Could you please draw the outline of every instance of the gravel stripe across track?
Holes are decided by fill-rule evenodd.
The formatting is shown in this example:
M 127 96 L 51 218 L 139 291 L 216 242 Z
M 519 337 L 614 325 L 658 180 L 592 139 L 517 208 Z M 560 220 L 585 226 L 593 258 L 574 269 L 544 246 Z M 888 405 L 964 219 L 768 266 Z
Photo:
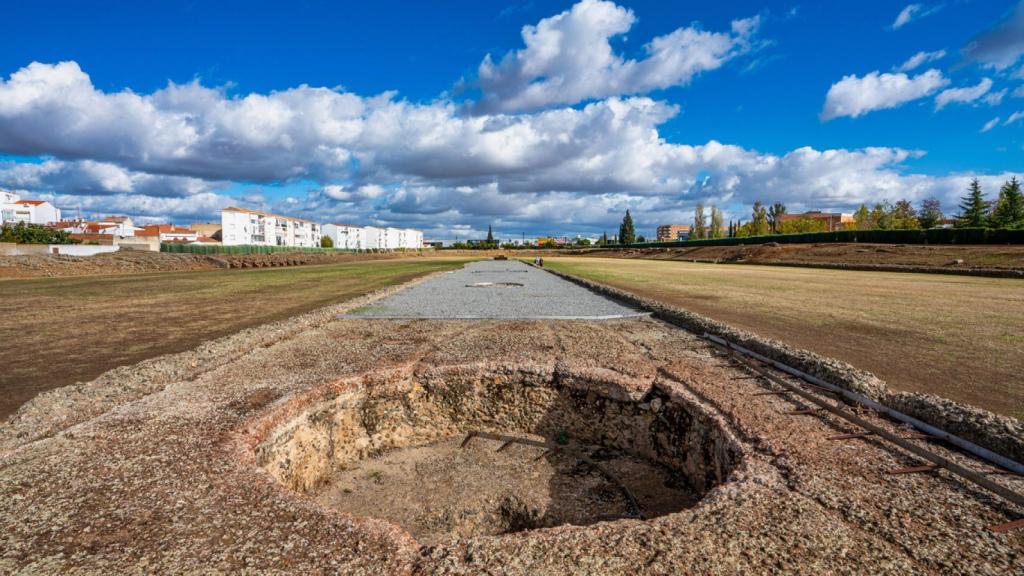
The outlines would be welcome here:
M 598 320 L 645 316 L 646 314 L 613 301 L 548 273 L 515 260 L 474 262 L 461 269 L 434 278 L 342 317 L 349 318 L 438 319 Z

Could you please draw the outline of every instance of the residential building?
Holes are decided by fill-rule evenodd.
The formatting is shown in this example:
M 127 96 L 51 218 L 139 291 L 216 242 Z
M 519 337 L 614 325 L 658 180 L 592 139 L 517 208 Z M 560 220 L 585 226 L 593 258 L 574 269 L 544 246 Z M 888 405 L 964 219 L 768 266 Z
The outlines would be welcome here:
M 320 247 L 321 229 L 318 223 L 307 220 L 269 213 L 235 207 L 229 207 L 222 210 L 221 214 L 222 244 L 227 245 L 259 245 L 305 247 Z
M 797 214 L 783 214 L 777 217 L 780 225 L 788 221 L 803 219 L 807 219 L 824 222 L 826 231 L 833 231 L 842 230 L 848 224 L 852 226 L 855 222 L 854 214 L 845 213 L 830 213 L 819 211 L 808 211 L 808 212 Z
M 156 224 L 144 226 L 143 230 L 134 235 L 144 237 L 155 237 L 159 238 L 160 242 L 183 242 L 192 243 L 197 241 L 199 237 L 198 233 L 188 228 L 175 226 L 172 224 Z
M 189 228 L 196 232 L 202 237 L 215 238 L 219 238 L 223 226 L 219 223 L 194 223 L 189 226 Z
M 395 228 L 386 228 L 387 240 L 387 249 L 391 250 L 398 249 L 418 249 L 422 247 L 423 237 L 422 231 L 413 229 Z
M 385 248 L 385 231 L 384 229 L 372 226 L 367 226 L 363 228 L 364 244 L 364 249 L 372 249 L 376 250 Z
M 424 239 L 422 230 L 412 229 L 406 229 L 405 241 L 403 247 L 407 249 L 421 249 L 424 245 Z
M 662 225 L 657 228 L 657 241 L 662 242 L 685 240 L 689 239 L 690 231 L 690 225 L 666 224 L 667 225 Z
M 331 238 L 334 247 L 339 249 L 362 250 L 367 248 L 366 239 L 365 228 L 358 226 L 346 224 L 327 224 L 323 226 L 323 235 Z
M 0 197 L 0 224 L 18 223 L 23 222 L 29 224 L 46 224 L 61 221 L 60 210 L 47 201 L 22 199 L 16 194 L 12 192 L 1 192 Z
M 143 230 L 143 228 L 134 226 L 132 219 L 126 216 L 108 216 L 97 223 L 104 226 L 112 227 L 111 231 L 105 232 L 122 237 L 129 237 Z
M 363 239 L 363 249 L 387 250 L 408 249 L 419 249 L 423 247 L 423 234 L 421 230 L 389 227 L 384 228 L 372 226 L 361 227 Z

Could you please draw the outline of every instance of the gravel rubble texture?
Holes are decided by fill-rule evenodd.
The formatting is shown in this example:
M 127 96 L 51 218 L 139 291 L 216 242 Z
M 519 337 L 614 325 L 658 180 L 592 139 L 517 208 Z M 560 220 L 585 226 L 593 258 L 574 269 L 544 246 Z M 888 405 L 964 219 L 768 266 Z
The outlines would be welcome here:
M 371 574 L 1024 574 L 1024 530 L 997 534 L 986 527 L 1021 518 L 1023 511 L 946 473 L 892 475 L 891 469 L 920 463 L 901 450 L 874 440 L 830 441 L 829 436 L 856 431 L 829 414 L 788 415 L 803 404 L 782 395 L 759 395 L 767 386 L 695 335 L 649 317 L 598 322 L 494 320 L 478 321 L 341 319 L 345 307 L 334 307 L 212 342 L 193 352 L 164 357 L 108 373 L 95 382 L 41 395 L 0 427 L 0 574 L 230 573 Z M 572 382 L 579 390 L 597 386 L 639 400 L 655 388 L 692 405 L 728 435 L 738 459 L 729 476 L 693 507 L 647 521 L 628 519 L 446 541 L 424 548 L 398 524 L 337 512 L 283 485 L 257 464 L 256 448 L 278 424 L 301 413 L 309 404 L 354 386 L 367 390 L 386 383 L 398 390 L 452 371 L 473 375 L 530 374 L 549 382 Z M 934 444 L 929 447 L 964 465 L 981 470 L 985 464 Z M 994 479 L 1020 491 L 1023 479 L 1001 476 Z M 896 430 L 894 425 L 862 413 L 880 425 Z M 365 306 L 373 298 L 364 298 L 346 307 Z
M 866 397 L 965 439 L 1017 462 L 1024 462 L 1024 423 L 1012 417 L 995 414 L 988 410 L 950 400 L 933 394 L 902 392 L 889 389 L 884 382 L 870 372 L 858 369 L 850 364 L 790 346 L 785 343 L 739 329 L 698 314 L 635 295 L 617 288 L 559 272 L 552 273 L 595 292 L 650 312 L 658 318 L 698 334 L 713 334 L 770 358 Z
M 352 261 L 405 258 L 415 255 L 408 252 L 355 253 L 347 252 L 281 252 L 270 254 L 221 254 L 211 255 L 123 250 L 86 257 L 47 254 L 41 255 L 8 256 L 0 255 L 0 278 L 64 277 L 149 272 L 174 272 L 239 268 L 256 268 L 327 264 Z
M 516 260 L 492 260 L 475 262 L 463 268 L 432 279 L 354 312 L 350 317 L 416 319 L 603 319 L 637 316 L 637 311 Z

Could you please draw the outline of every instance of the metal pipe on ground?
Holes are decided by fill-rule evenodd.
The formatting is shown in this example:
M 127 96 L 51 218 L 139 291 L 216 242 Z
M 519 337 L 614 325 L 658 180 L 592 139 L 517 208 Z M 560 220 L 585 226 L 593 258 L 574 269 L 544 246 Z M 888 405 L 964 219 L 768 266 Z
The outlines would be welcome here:
M 868 408 L 895 420 L 908 424 L 930 435 L 943 440 L 967 452 L 1015 473 L 1024 475 L 1024 465 L 941 429 L 879 403 L 859 394 L 832 384 L 741 346 L 709 333 L 705 333 L 702 338 L 756 359 L 777 369 L 814 385 L 831 391 L 852 402 Z
M 708 340 L 732 352 L 748 368 L 776 384 L 783 387 L 804 399 L 890 442 L 987 490 L 1019 506 L 1024 506 L 1024 496 L 946 458 L 914 444 L 887 430 L 829 403 L 795 385 L 788 382 L 748 362 L 740 355 L 744 348 L 712 335 L 704 334 Z M 755 353 L 748 350 L 750 357 L 760 360 Z M 771 360 L 763 361 L 770 364 Z

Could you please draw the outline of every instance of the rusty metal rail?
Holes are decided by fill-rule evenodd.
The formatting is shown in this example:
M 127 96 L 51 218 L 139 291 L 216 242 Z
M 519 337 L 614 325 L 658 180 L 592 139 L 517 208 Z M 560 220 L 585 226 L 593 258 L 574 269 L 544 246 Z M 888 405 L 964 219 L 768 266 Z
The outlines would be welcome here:
M 705 332 L 702 338 L 717 345 L 754 359 L 800 379 L 810 386 L 826 390 L 854 403 L 861 405 L 895 420 L 908 424 L 922 432 L 942 440 L 1000 467 L 1020 475 L 1024 475 L 1024 465 L 927 423 L 877 402 L 855 392 L 842 388 L 770 358 L 714 335 Z
M 788 382 L 756 365 L 741 353 L 737 346 L 722 339 L 713 336 L 708 339 L 718 346 L 724 348 L 741 364 L 760 376 L 824 410 L 860 427 L 867 432 L 863 433 L 833 436 L 832 439 L 858 438 L 870 435 L 884 439 L 932 464 L 892 470 L 893 475 L 929 471 L 942 468 L 983 488 L 1019 506 L 1024 507 L 1024 496 L 978 473 L 914 443 L 839 407 L 807 391 L 795 384 Z M 1008 524 L 1014 528 L 1024 525 L 1023 519 Z M 989 527 L 995 529 L 1008 530 L 1007 524 Z

